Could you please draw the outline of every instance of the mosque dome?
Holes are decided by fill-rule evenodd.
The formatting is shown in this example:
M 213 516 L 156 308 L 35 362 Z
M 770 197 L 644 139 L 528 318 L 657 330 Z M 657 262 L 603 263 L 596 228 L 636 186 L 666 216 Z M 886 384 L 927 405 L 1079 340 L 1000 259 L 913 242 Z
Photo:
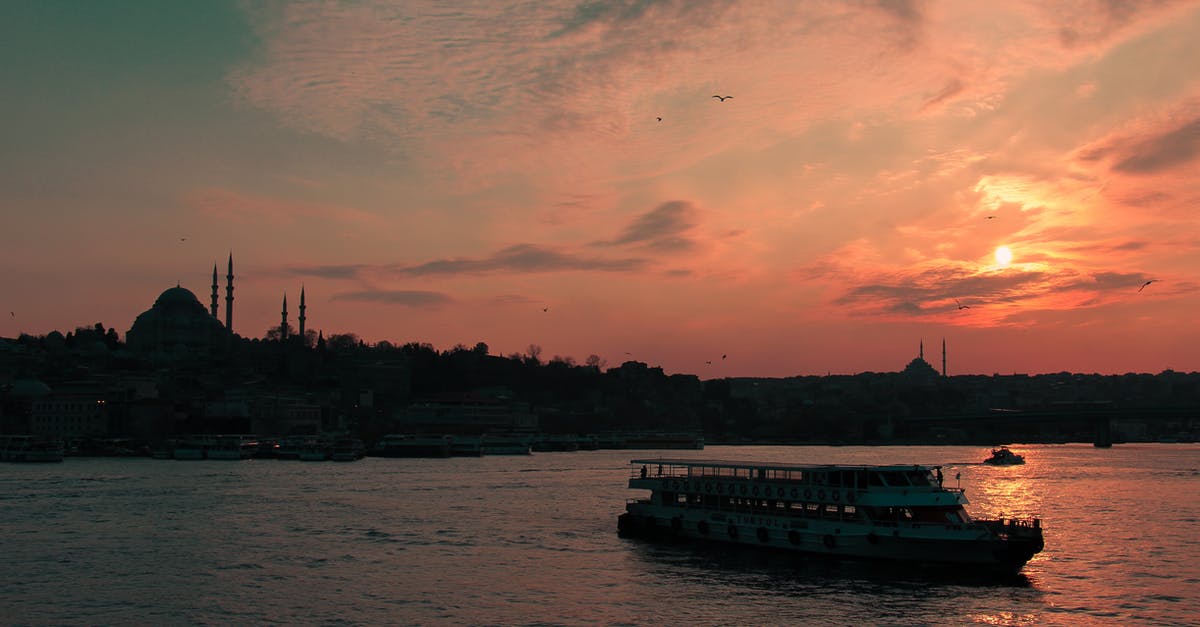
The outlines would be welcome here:
M 127 345 L 134 352 L 173 356 L 179 358 L 208 356 L 227 347 L 229 334 L 225 328 L 200 302 L 190 290 L 177 285 L 162 292 L 151 308 L 138 316 L 126 336 Z
M 43 382 L 33 379 L 17 379 L 12 382 L 8 391 L 9 395 L 13 397 L 28 398 L 43 397 L 52 393 L 51 388 Z
M 205 311 L 203 306 L 194 294 L 189 290 L 178 285 L 163 291 L 154 304 L 154 308 L 169 309 L 177 309 L 184 310 L 191 309 L 203 312 Z

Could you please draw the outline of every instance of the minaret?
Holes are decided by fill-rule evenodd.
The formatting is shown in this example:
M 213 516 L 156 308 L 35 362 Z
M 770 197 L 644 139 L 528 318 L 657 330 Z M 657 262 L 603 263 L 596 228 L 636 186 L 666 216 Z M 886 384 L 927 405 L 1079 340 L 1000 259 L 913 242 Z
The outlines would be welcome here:
M 919 359 L 923 360 L 923 338 L 920 342 L 919 349 Z
M 945 377 L 947 376 L 946 355 L 946 347 L 945 338 L 943 338 L 942 343 L 942 376 Z
M 217 264 L 214 262 L 212 281 L 211 308 L 211 314 L 215 319 L 219 319 L 218 306 L 218 279 Z
M 232 322 L 233 300 L 234 300 L 233 291 L 234 291 L 233 282 L 234 276 L 233 269 L 232 253 L 229 254 L 226 294 L 226 320 L 225 324 L 228 331 L 233 332 Z
M 306 317 L 305 313 L 306 309 L 305 298 L 305 291 L 303 285 L 300 296 L 299 313 L 299 323 L 298 332 L 302 342 L 304 341 L 305 335 L 305 325 Z
M 287 319 L 287 311 L 286 292 L 283 297 L 283 300 L 281 316 L 280 336 L 282 340 L 286 340 L 288 336 L 287 331 L 288 326 Z

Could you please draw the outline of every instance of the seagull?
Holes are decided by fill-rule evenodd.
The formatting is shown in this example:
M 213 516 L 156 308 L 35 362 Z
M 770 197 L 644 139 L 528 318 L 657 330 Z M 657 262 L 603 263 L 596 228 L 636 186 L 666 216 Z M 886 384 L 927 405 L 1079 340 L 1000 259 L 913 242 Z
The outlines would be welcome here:
M 1139 289 L 1138 292 L 1140 292 L 1146 287 L 1158 280 L 1146 280 Z
M 543 312 L 548 312 L 548 306 L 543 308 Z
M 717 99 L 723 102 L 727 99 L 731 99 L 734 97 L 732 96 L 726 96 L 714 95 L 711 97 Z
M 985 217 L 985 219 L 990 220 L 994 219 L 997 217 L 993 215 L 990 215 Z
M 723 354 L 721 358 L 722 360 L 726 359 L 727 355 L 725 354 Z
M 656 118 L 658 122 L 660 122 L 664 119 L 662 117 L 658 117 Z
M 184 237 L 180 238 L 181 243 L 182 241 L 186 241 L 186 239 L 187 238 Z
M 713 361 L 709 360 L 705 362 L 707 365 L 711 365 Z
M 969 306 L 963 305 L 957 300 L 959 299 L 955 299 L 957 307 L 960 310 L 969 308 Z

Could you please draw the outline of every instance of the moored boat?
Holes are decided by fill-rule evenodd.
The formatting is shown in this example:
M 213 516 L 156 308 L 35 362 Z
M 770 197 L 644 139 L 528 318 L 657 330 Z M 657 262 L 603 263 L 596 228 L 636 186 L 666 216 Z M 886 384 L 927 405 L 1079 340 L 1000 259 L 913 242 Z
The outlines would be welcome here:
M 363 458 L 365 454 L 365 447 L 361 439 L 353 438 L 338 438 L 332 445 L 330 457 L 333 461 L 356 461 Z
M 253 458 L 259 446 L 257 439 L 252 436 L 234 435 L 219 435 L 213 439 L 211 444 L 207 450 L 206 458 L 210 460 L 231 460 L 238 461 Z
M 532 451 L 531 436 L 523 434 L 486 434 L 480 439 L 483 455 L 530 455 Z
M 176 441 L 173 450 L 172 457 L 176 460 L 202 460 L 207 459 L 208 452 L 214 445 L 215 439 L 210 436 L 198 435 L 186 436 Z
M 957 568 L 1010 574 L 1018 572 L 1044 545 L 1039 519 L 974 520 L 967 512 L 964 491 L 941 485 L 939 466 L 843 466 L 667 459 L 634 459 L 629 488 L 650 490 L 649 496 L 631 501 L 618 519 L 618 532 L 624 536 L 658 536 L 758 546 L 774 550 L 906 562 L 952 565 Z
M 312 438 L 307 440 L 300 446 L 297 458 L 301 461 L 326 461 L 331 459 L 332 449 L 332 444 L 327 440 L 319 438 Z
M 384 435 L 371 452 L 371 455 L 381 457 L 450 457 L 453 438 L 447 435 L 396 434 Z
M 65 454 L 63 443 L 59 440 L 32 435 L 0 435 L 0 461 L 31 463 L 62 462 Z

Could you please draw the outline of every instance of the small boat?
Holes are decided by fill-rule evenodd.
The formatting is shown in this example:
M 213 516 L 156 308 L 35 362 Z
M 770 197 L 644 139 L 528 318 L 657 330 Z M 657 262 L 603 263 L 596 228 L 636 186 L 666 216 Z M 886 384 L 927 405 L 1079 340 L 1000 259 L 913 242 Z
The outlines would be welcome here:
M 628 487 L 648 491 L 650 495 L 629 501 L 617 520 L 618 534 L 627 537 L 660 537 L 761 547 L 774 551 L 949 566 L 957 572 L 1010 575 L 1018 572 L 1044 546 L 1041 524 L 1037 518 L 983 520 L 973 519 L 963 506 L 968 502 L 962 489 L 943 486 L 937 477 L 941 466 L 901 465 L 882 466 L 820 465 L 678 459 L 634 459 Z
M 1011 450 L 1003 446 L 997 449 L 992 449 L 990 457 L 984 460 L 983 464 L 994 465 L 1018 465 L 1026 463 L 1024 457 L 1011 451 Z

